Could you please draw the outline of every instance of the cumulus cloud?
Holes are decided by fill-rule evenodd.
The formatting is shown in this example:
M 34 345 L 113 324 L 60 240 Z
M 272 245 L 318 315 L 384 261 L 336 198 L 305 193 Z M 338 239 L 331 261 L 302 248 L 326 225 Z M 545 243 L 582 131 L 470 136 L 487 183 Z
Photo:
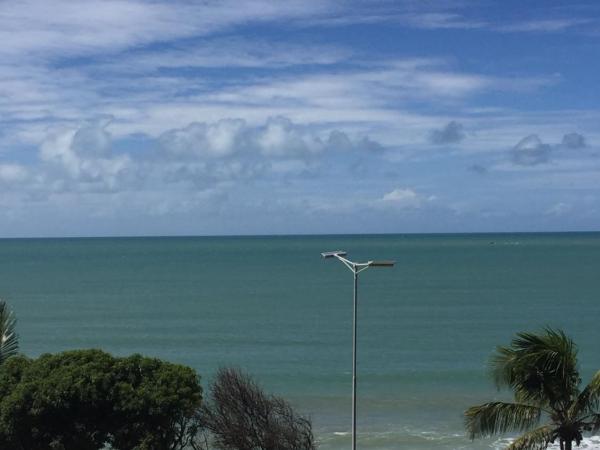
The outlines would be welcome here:
M 290 119 L 278 117 L 269 119 L 265 125 L 255 130 L 251 134 L 251 138 L 259 153 L 268 156 L 303 156 L 317 153 L 322 151 L 324 147 L 323 142 L 320 138 L 312 133 L 303 131 L 300 127 L 295 126 Z
M 586 142 L 584 136 L 578 133 L 572 132 L 574 133 L 569 133 L 564 135 L 562 141 L 562 147 L 569 149 L 580 149 L 586 147 Z
M 296 123 L 285 116 L 270 117 L 263 124 L 251 124 L 242 119 L 224 119 L 213 123 L 195 122 L 184 127 L 167 131 L 158 138 L 160 149 L 160 177 L 171 184 L 191 181 L 194 185 L 205 187 L 224 182 L 247 180 L 271 176 L 308 175 L 319 167 L 328 157 L 339 158 L 338 167 L 350 170 L 356 162 L 380 153 L 383 148 L 380 144 L 367 136 L 353 137 L 340 130 L 324 130 Z
M 245 121 L 238 119 L 224 119 L 212 124 L 200 123 L 192 123 L 183 128 L 170 130 L 164 133 L 159 139 L 160 144 L 165 151 L 173 156 L 186 157 L 216 158 L 230 155 L 240 148 L 241 144 L 241 135 L 246 126 Z
M 455 121 L 451 121 L 445 126 L 442 129 L 432 130 L 429 137 L 431 143 L 438 145 L 451 144 L 455 144 L 461 142 L 465 137 L 462 124 Z
M 427 203 L 435 200 L 435 196 L 427 196 L 417 192 L 410 188 L 397 188 L 383 195 L 378 201 L 379 204 L 391 207 L 405 209 L 414 208 L 418 208 Z
M 170 130 L 159 137 L 160 146 L 168 156 L 179 158 L 222 159 L 235 156 L 239 158 L 252 157 L 267 159 L 303 159 L 319 155 L 327 151 L 374 151 L 382 149 L 381 145 L 367 137 L 353 139 L 347 134 L 339 130 L 320 132 L 312 127 L 298 124 L 283 116 L 270 117 L 263 124 L 252 125 L 241 119 L 223 119 L 213 123 L 192 123 L 183 128 Z
M 73 181 L 75 186 L 87 185 L 88 188 L 112 190 L 118 188 L 118 184 L 134 170 L 133 162 L 128 155 L 113 155 L 111 151 L 111 137 L 106 128 L 110 122 L 109 118 L 88 123 L 79 128 L 64 128 L 51 131 L 40 146 L 39 157 L 43 165 L 41 169 L 45 171 L 45 176 L 63 181 Z
M 516 144 L 511 151 L 511 159 L 514 164 L 525 166 L 532 166 L 548 162 L 552 148 L 549 144 L 544 144 L 537 134 L 533 134 L 524 138 Z
M 112 135 L 106 130 L 113 117 L 108 116 L 106 117 L 100 117 L 92 121 L 87 123 L 75 131 L 71 144 L 72 150 L 78 154 L 90 157 L 105 157 L 110 156 L 112 143 Z
M 349 174 L 355 161 L 368 161 L 368 157 L 377 157 L 383 148 L 379 143 L 363 135 L 351 135 L 341 130 L 302 125 L 282 116 L 269 118 L 264 123 L 252 124 L 240 118 L 221 119 L 215 122 L 193 122 L 181 128 L 168 130 L 156 139 L 146 136 L 143 141 L 144 149 L 131 150 L 111 134 L 112 118 L 102 116 L 74 127 L 59 126 L 49 129 L 39 146 L 36 161 L 26 166 L 13 163 L 0 164 L 0 183 L 5 189 L 15 184 L 28 182 L 27 189 L 32 193 L 68 192 L 138 191 L 162 189 L 204 190 L 256 180 L 280 180 L 298 177 L 314 176 L 323 168 Z

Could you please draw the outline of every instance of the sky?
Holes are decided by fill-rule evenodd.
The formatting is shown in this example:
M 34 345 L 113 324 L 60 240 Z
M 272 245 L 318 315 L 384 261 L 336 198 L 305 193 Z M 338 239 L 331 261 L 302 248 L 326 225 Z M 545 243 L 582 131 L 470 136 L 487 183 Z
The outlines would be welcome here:
M 21 0 L 0 5 L 0 237 L 480 232 L 547 231 L 591 231 L 600 229 L 600 5 L 597 1 L 323 0 L 222 0 Z

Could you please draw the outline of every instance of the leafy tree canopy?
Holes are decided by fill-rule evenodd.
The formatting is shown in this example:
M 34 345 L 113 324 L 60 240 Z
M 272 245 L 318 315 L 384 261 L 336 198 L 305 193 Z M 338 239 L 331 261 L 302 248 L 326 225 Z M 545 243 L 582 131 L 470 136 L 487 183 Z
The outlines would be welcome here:
M 191 368 L 137 355 L 119 359 L 99 350 L 78 350 L 55 354 L 45 354 L 34 360 L 19 356 L 8 359 L 0 368 L 0 447 L 23 450 L 72 449 L 84 450 L 101 449 L 107 445 L 116 450 L 182 450 L 195 432 L 194 418 L 203 398 L 198 375 Z

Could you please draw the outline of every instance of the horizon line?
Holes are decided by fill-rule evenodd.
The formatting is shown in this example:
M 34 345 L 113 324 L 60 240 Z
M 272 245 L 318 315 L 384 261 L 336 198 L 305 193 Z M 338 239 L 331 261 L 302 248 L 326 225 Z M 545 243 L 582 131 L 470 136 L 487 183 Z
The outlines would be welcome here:
M 531 234 L 595 234 L 600 233 L 600 230 L 563 230 L 561 231 L 471 231 L 449 232 L 393 232 L 371 233 L 278 233 L 252 234 L 200 234 L 196 235 L 188 234 L 181 234 L 163 235 L 159 234 L 139 235 L 87 235 L 77 236 L 73 235 L 61 236 L 24 236 L 0 237 L 0 240 L 55 239 L 138 239 L 161 238 L 262 238 L 309 237 L 365 237 L 388 236 L 427 236 L 462 235 L 513 235 L 518 234 L 522 235 Z

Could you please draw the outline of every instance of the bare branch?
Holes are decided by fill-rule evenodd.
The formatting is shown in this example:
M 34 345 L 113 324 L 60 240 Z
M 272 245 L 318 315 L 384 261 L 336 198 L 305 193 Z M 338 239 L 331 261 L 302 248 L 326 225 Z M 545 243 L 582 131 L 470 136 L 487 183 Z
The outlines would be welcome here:
M 225 368 L 218 371 L 210 393 L 210 399 L 201 410 L 201 423 L 210 433 L 215 446 L 222 449 L 241 450 L 312 450 L 316 448 L 310 420 L 297 414 L 290 405 L 282 398 L 266 394 L 258 384 L 248 375 L 237 369 Z

